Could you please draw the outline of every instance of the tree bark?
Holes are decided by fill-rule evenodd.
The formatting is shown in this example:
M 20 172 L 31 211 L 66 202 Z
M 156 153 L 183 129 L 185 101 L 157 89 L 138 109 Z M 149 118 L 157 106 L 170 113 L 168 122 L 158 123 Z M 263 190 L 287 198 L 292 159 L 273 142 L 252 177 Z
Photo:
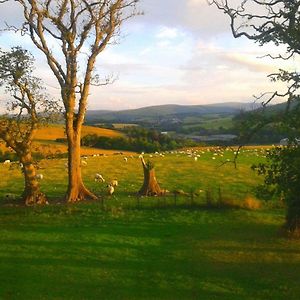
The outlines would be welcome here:
M 159 196 L 163 194 L 163 192 L 160 187 L 158 183 L 155 175 L 155 171 L 153 165 L 145 163 L 144 159 L 142 158 L 141 158 L 144 174 L 144 182 L 142 187 L 139 192 L 139 195 L 144 196 Z
M 33 159 L 32 158 L 31 153 L 22 153 L 20 156 L 20 160 L 23 165 L 23 169 L 25 182 L 25 187 L 23 193 L 22 198 L 25 204 L 25 205 L 29 206 L 38 205 L 43 205 L 48 203 L 46 197 L 40 190 L 40 185 L 36 177 L 36 169 L 33 163 Z
M 294 237 L 300 238 L 300 206 L 297 200 L 292 204 L 289 204 L 286 218 L 286 224 L 285 226 L 289 234 L 290 234 Z
M 66 198 L 67 202 L 73 203 L 87 199 L 91 199 L 95 200 L 98 199 L 96 195 L 89 191 L 85 186 L 82 179 L 81 168 L 80 142 L 80 138 L 81 134 L 73 129 L 68 128 L 66 132 L 69 132 L 68 137 L 68 168 L 69 172 L 68 177 L 68 189 Z

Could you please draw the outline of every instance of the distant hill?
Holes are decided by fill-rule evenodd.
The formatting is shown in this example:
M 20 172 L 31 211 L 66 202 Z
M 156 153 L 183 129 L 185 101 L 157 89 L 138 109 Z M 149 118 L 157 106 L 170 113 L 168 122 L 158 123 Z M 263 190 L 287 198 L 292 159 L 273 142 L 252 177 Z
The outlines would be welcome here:
M 159 122 L 165 120 L 182 121 L 183 118 L 190 116 L 219 115 L 233 115 L 238 113 L 242 110 L 253 110 L 253 104 L 249 103 L 229 102 L 231 103 L 224 103 L 204 105 L 173 105 L 175 104 L 166 105 L 152 106 L 129 110 L 115 111 L 93 110 L 87 111 L 86 118 L 86 123 L 91 124 L 107 122 L 114 123 L 129 123 L 127 122 L 136 123 L 144 122 L 149 123 Z

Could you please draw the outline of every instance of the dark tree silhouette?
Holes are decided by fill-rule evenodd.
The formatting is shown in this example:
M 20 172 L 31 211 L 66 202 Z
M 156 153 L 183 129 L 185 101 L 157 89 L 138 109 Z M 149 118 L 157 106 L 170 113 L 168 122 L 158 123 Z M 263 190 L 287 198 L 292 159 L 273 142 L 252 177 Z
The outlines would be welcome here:
M 300 233 L 300 199 L 299 195 L 300 179 L 299 156 L 299 143 L 295 138 L 300 136 L 300 97 L 299 93 L 300 81 L 300 75 L 298 71 L 280 70 L 276 73 L 268 75 L 272 81 L 280 81 L 286 84 L 287 88 L 282 92 L 277 91 L 270 93 L 263 93 L 256 99 L 261 100 L 264 108 L 273 100 L 278 96 L 286 100 L 286 106 L 285 111 L 271 117 L 267 121 L 262 119 L 256 124 L 247 120 L 245 124 L 245 128 L 251 128 L 250 134 L 244 135 L 244 139 L 251 138 L 251 134 L 256 132 L 265 125 L 271 122 L 276 122 L 289 131 L 289 143 L 286 149 L 276 149 L 269 154 L 269 164 L 260 165 L 259 172 L 265 175 L 266 184 L 276 185 L 283 194 L 285 198 L 288 208 L 288 212 L 286 218 L 286 228 L 291 232 Z M 226 0 L 210 0 L 209 3 L 215 6 L 226 14 L 230 20 L 230 26 L 232 33 L 235 38 L 239 38 L 244 37 L 258 43 L 262 46 L 269 43 L 276 46 L 280 46 L 279 54 L 275 56 L 268 53 L 265 55 L 275 60 L 283 60 L 298 59 L 300 52 L 300 0 L 245 0 L 241 1 L 239 6 L 233 8 L 232 1 Z

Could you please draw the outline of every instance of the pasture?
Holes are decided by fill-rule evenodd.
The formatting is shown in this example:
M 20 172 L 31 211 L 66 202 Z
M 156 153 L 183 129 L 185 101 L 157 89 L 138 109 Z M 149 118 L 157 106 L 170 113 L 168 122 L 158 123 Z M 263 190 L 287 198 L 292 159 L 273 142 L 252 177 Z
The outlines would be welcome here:
M 207 207 L 207 190 L 211 191 L 213 201 L 223 199 L 242 203 L 247 196 L 253 196 L 253 188 L 263 180 L 250 169 L 250 164 L 265 160 L 265 149 L 245 149 L 240 156 L 236 170 L 231 163 L 234 154 L 232 150 L 222 151 L 203 149 L 195 151 L 176 151 L 169 153 L 144 155 L 155 163 L 156 175 L 161 187 L 170 190 L 181 189 L 187 193 L 176 198 L 171 194 L 163 197 L 137 198 L 136 193 L 142 185 L 143 176 L 141 164 L 138 155 L 129 156 L 126 163 L 123 155 L 93 156 L 86 158 L 87 165 L 82 167 L 86 185 L 104 200 L 73 205 L 63 204 L 63 196 L 66 189 L 67 173 L 64 159 L 42 160 L 39 164 L 39 173 L 43 173 L 42 190 L 48 195 L 50 205 L 45 207 L 25 208 L 14 198 L 22 192 L 23 177 L 17 166 L 0 165 L 1 178 L 0 185 L 0 266 L 0 299 L 299 299 L 300 242 L 286 239 L 280 235 L 280 228 L 284 222 L 284 209 L 267 203 L 258 210 L 237 209 L 213 206 Z M 106 180 L 118 179 L 119 184 L 113 196 L 107 197 L 105 183 L 94 182 L 94 173 L 101 173 Z M 196 196 L 189 197 L 196 191 Z M 12 197 L 8 201 L 7 194 Z
M 60 124 L 51 124 L 51 125 L 40 127 L 37 131 L 35 135 L 33 146 L 33 153 L 41 153 L 42 155 L 51 157 L 51 156 L 60 154 L 67 154 L 67 144 L 62 142 L 57 141 L 57 139 L 66 139 L 64 125 Z M 117 130 L 113 130 L 91 126 L 83 126 L 82 131 L 82 136 L 90 134 L 96 134 L 97 136 L 110 137 L 119 137 L 124 135 Z M 110 155 L 117 151 L 101 149 L 97 149 L 85 147 L 82 147 L 82 155 L 103 154 Z M 6 147 L 4 143 L 0 141 L 0 151 L 5 152 L 9 152 L 13 153 L 13 150 Z M 125 151 L 124 151 L 124 153 L 130 153 Z

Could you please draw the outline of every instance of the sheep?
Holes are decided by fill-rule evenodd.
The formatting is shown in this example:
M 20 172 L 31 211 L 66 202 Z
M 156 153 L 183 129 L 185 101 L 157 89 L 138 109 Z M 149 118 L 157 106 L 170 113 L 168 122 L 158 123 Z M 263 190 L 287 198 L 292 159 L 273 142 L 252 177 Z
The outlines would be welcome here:
M 44 174 L 38 173 L 40 174 L 36 174 L 35 178 L 39 180 L 42 180 L 44 176 L 42 175 Z
M 194 161 L 197 161 L 198 159 L 198 157 L 194 157 Z
M 124 161 L 127 162 L 128 160 L 128 158 L 126 157 L 124 157 Z
M 87 166 L 87 162 L 82 160 L 81 162 L 81 166 Z
M 108 184 L 107 187 L 107 191 L 109 195 L 112 195 L 114 192 L 114 187 L 110 184 Z
M 115 179 L 111 181 L 110 184 L 110 185 L 114 187 L 118 186 L 118 181 Z
M 101 174 L 97 173 L 96 173 L 94 178 L 95 182 L 105 182 L 105 180 Z
M 5 160 L 3 164 L 6 165 L 10 165 L 11 161 L 8 159 L 6 160 Z

